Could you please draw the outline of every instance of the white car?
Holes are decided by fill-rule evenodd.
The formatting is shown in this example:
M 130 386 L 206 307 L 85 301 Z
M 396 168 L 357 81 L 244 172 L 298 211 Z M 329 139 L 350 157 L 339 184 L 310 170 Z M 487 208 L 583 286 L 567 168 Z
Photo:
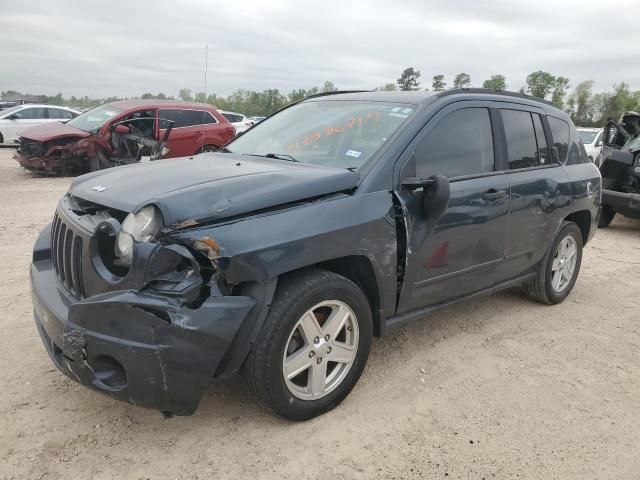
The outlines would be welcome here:
M 21 132 L 31 127 L 45 123 L 64 121 L 69 120 L 78 116 L 80 112 L 67 107 L 50 105 L 32 104 L 23 104 L 0 111 L 0 144 L 9 145 L 16 145 Z
M 601 163 L 601 159 L 603 130 L 602 128 L 577 128 L 581 140 L 584 146 L 590 161 L 594 163 L 599 167 Z
M 233 125 L 235 129 L 237 134 L 241 133 L 249 129 L 254 123 L 245 116 L 239 113 L 234 112 L 230 112 L 219 110 L 220 113 Z

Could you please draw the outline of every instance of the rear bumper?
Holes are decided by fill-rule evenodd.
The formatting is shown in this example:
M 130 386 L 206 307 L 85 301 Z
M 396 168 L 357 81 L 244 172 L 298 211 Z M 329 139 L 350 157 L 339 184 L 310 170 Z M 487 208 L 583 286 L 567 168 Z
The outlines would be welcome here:
M 627 193 L 609 190 L 602 190 L 602 204 L 611 207 L 617 213 L 632 218 L 640 218 L 640 194 Z
M 188 415 L 194 412 L 216 369 L 228 351 L 242 323 L 256 303 L 255 298 L 244 296 L 209 297 L 199 308 L 178 307 L 171 299 L 143 292 L 121 291 L 102 294 L 80 301 L 72 300 L 60 286 L 49 259 L 35 260 L 31 267 L 31 282 L 35 322 L 46 349 L 57 368 L 70 378 L 99 392 L 133 404 L 179 415 Z

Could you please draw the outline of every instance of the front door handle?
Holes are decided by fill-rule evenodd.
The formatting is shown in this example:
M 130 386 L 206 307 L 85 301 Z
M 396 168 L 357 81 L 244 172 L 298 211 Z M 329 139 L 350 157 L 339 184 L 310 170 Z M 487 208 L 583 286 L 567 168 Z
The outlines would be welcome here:
M 482 195 L 482 198 L 489 201 L 492 201 L 500 199 L 506 197 L 506 192 L 507 191 L 503 190 L 490 189 Z

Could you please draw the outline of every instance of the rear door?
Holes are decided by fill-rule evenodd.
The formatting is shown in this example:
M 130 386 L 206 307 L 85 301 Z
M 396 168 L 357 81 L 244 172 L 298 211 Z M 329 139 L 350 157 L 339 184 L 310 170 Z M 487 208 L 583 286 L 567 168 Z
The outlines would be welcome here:
M 546 250 L 557 228 L 555 210 L 564 206 L 568 200 L 566 193 L 563 189 L 567 179 L 558 162 L 551 154 L 550 139 L 545 122 L 544 111 L 535 107 L 512 104 L 506 104 L 499 111 L 505 137 L 507 178 L 510 186 L 510 223 L 506 254 L 505 277 L 514 277 L 521 274 L 539 260 Z M 567 144 L 560 141 L 555 146 L 561 159 L 567 156 L 569 126 L 564 122 L 567 132 Z
M 165 158 L 171 158 L 194 155 L 202 146 L 204 126 L 203 125 L 203 112 L 197 110 L 175 109 L 159 109 L 160 127 L 159 138 L 163 138 L 168 126 L 168 121 L 174 121 L 167 144 L 169 151 Z
M 509 211 L 508 186 L 505 174 L 500 171 L 497 155 L 500 151 L 492 132 L 492 116 L 488 102 L 457 102 L 442 109 L 427 124 L 403 156 L 409 158 L 400 170 L 396 191 L 405 212 L 407 242 L 405 280 L 400 294 L 398 313 L 403 313 L 456 298 L 490 286 L 500 279 L 495 277 L 496 268 L 503 262 L 508 228 Z M 436 222 L 429 222 L 428 213 L 422 212 L 422 192 L 403 189 L 400 185 L 401 179 L 415 176 L 425 178 L 435 174 L 449 176 L 451 193 L 448 208 Z

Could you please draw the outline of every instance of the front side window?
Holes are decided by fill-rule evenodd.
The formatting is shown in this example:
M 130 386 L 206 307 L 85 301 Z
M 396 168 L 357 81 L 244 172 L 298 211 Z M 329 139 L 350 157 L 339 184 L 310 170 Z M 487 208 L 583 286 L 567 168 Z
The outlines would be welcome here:
M 580 139 L 583 144 L 590 144 L 594 143 L 595 138 L 598 133 L 597 131 L 583 130 L 578 130 L 578 132 Z
M 474 174 L 487 173 L 493 171 L 495 166 L 492 131 L 488 108 L 465 108 L 450 113 L 437 124 L 417 147 L 415 152 L 416 164 L 416 176 L 426 178 L 436 174 L 452 177 Z
M 501 110 L 502 117 L 506 139 L 509 169 L 515 169 L 535 167 L 540 164 L 538 149 L 532 116 L 530 112 L 515 110 Z
M 16 115 L 19 120 L 26 120 L 45 119 L 46 117 L 45 108 L 35 107 L 27 108 L 17 111 Z
M 69 121 L 67 124 L 84 131 L 94 133 L 98 131 L 105 123 L 121 113 L 121 110 L 109 105 L 103 105 L 88 111 Z
M 356 100 L 314 100 L 293 105 L 261 122 L 225 147 L 231 152 L 246 155 L 270 156 L 299 162 L 353 169 L 359 168 L 381 148 L 393 134 L 415 112 L 412 105 Z
M 566 160 L 569 148 L 569 139 L 570 133 L 569 124 L 565 121 L 548 115 L 549 128 L 550 127 L 553 139 L 554 145 L 558 149 L 560 163 L 562 163 Z

